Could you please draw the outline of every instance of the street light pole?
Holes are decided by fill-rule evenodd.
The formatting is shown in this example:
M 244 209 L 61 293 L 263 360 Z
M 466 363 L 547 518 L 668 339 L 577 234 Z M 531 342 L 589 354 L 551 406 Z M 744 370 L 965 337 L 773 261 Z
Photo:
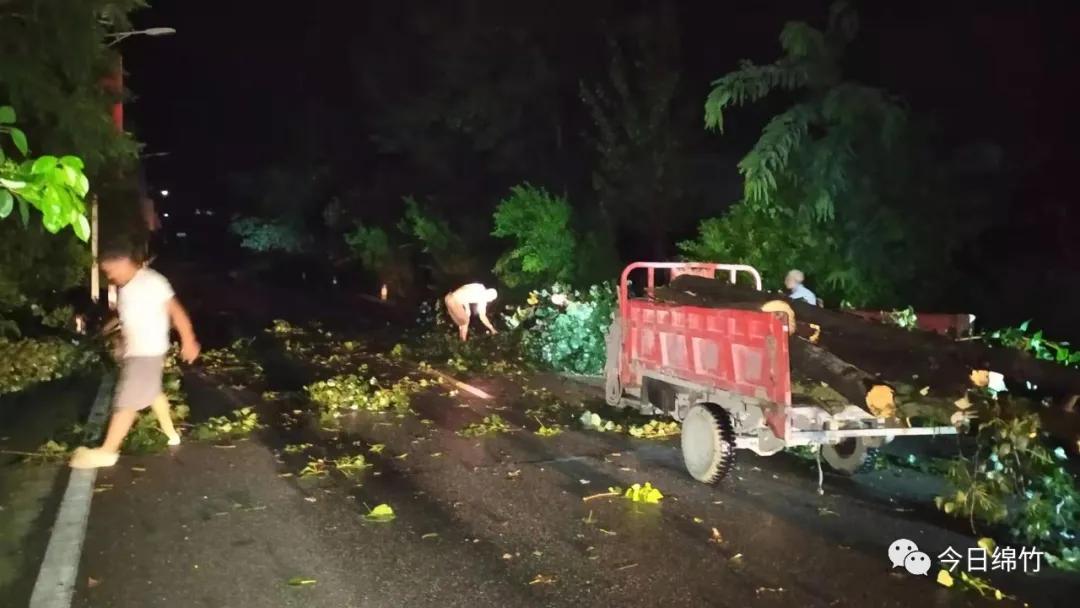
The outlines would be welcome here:
M 91 236 L 91 250 L 92 254 L 90 283 L 91 301 L 96 304 L 100 299 L 99 230 L 99 201 L 95 194 L 91 200 L 90 210 Z M 123 133 L 123 73 L 122 56 L 118 56 L 116 71 L 105 80 L 104 85 L 118 97 L 112 111 L 114 126 L 119 132 Z M 160 36 L 176 34 L 176 29 L 169 27 L 154 27 L 141 30 L 111 33 L 105 37 L 111 39 L 106 46 L 112 47 L 123 40 L 133 35 Z M 110 285 L 109 299 L 110 305 L 114 305 L 116 297 L 114 288 Z

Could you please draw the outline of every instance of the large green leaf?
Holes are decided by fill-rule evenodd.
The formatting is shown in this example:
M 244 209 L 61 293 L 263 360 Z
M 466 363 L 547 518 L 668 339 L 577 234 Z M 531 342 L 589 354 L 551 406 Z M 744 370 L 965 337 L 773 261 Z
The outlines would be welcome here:
M 34 161 L 30 169 L 30 173 L 37 175 L 40 174 L 44 174 L 52 171 L 55 167 L 57 163 L 57 159 L 55 156 L 45 155 Z
M 8 217 L 13 210 L 14 202 L 14 197 L 7 189 L 0 189 L 0 219 L 4 219 Z
M 78 157 L 70 155 L 66 155 L 59 159 L 59 163 L 65 167 L 69 167 L 76 170 L 81 171 L 85 168 L 83 161 Z
M 75 233 L 79 239 L 85 242 L 89 239 L 91 230 L 89 222 L 84 215 L 80 215 L 77 222 L 73 223 L 72 226 Z
M 23 131 L 12 126 L 9 131 L 12 141 L 15 146 L 24 157 L 28 154 L 29 150 L 27 139 Z
M 16 114 L 14 109 L 10 106 L 0 106 L 0 124 L 11 124 L 15 122 L 16 118 Z

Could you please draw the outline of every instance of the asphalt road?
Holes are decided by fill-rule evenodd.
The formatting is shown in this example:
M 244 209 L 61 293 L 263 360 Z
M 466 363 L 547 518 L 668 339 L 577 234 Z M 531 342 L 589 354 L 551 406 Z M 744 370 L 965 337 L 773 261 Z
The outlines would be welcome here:
M 976 542 L 960 525 L 918 505 L 928 488 L 923 481 L 884 471 L 849 480 L 829 474 L 821 497 L 811 465 L 788 456 L 761 458 L 743 453 L 735 475 L 718 489 L 697 484 L 683 472 L 677 443 L 630 439 L 624 435 L 569 430 L 547 439 L 523 429 L 479 439 L 462 438 L 455 431 L 494 412 L 517 426 L 525 421 L 513 385 L 490 378 L 484 386 L 498 397 L 492 401 L 430 393 L 414 400 L 415 415 L 355 413 L 340 432 L 326 433 L 314 423 L 293 428 L 282 416 L 293 404 L 259 405 L 270 427 L 230 448 L 189 442 L 167 454 L 122 458 L 118 466 L 99 475 L 81 567 L 76 605 L 89 607 L 468 606 L 960 606 L 1003 603 L 939 586 L 933 579 L 891 568 L 886 552 L 893 539 L 908 538 L 933 557 L 950 545 L 963 553 Z M 1078 579 L 1058 576 L 994 578 L 998 585 L 1033 605 L 1067 605 Z M 188 385 L 195 417 L 259 401 L 256 395 L 217 386 L 205 376 L 189 374 Z M 375 466 L 354 478 L 301 479 L 296 474 L 309 458 L 365 453 Z M 639 504 L 620 498 L 582 498 L 648 480 L 667 495 L 660 505 Z M 398 517 L 387 524 L 365 520 L 369 507 L 389 503 Z M 552 387 L 572 401 L 588 391 L 568 384 Z M 303 454 L 284 454 L 284 443 L 312 443 Z M 316 581 L 298 588 L 287 584 L 294 576 Z M 386 445 L 379 455 L 368 451 L 373 444 Z

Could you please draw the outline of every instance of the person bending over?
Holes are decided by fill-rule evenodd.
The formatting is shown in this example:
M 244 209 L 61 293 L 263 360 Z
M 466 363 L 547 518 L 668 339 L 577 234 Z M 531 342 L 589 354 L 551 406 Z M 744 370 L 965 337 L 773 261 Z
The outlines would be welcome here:
M 486 315 L 487 305 L 496 299 L 498 295 L 496 290 L 479 283 L 472 283 L 463 286 L 445 296 L 444 301 L 449 315 L 458 328 L 460 339 L 466 342 L 471 314 L 471 309 L 475 307 L 477 315 L 481 321 L 493 335 L 498 333 Z
M 190 364 L 198 357 L 200 350 L 189 316 L 176 297 L 168 280 L 151 268 L 138 264 L 129 252 L 122 250 L 110 250 L 101 257 L 101 267 L 110 282 L 119 287 L 118 310 L 123 340 L 123 354 L 118 381 L 114 393 L 113 410 L 103 444 L 97 448 L 80 447 L 72 455 L 70 466 L 74 468 L 95 468 L 112 466 L 117 462 L 122 443 L 142 409 L 150 407 L 170 445 L 179 445 L 180 437 L 172 423 L 169 403 L 163 389 L 163 371 L 166 355 L 170 347 L 170 324 L 177 329 L 181 342 L 181 358 Z

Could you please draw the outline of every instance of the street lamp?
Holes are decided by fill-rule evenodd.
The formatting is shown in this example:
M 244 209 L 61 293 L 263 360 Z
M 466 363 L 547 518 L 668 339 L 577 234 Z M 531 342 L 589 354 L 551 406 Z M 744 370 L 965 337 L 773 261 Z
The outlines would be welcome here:
M 124 32 L 109 33 L 106 37 L 111 39 L 107 46 L 113 46 L 122 40 L 134 35 L 159 36 L 163 36 L 175 34 L 176 30 L 170 27 L 155 27 L 142 30 L 136 30 Z
M 168 197 L 169 195 L 169 190 L 161 190 L 160 193 L 162 197 Z

